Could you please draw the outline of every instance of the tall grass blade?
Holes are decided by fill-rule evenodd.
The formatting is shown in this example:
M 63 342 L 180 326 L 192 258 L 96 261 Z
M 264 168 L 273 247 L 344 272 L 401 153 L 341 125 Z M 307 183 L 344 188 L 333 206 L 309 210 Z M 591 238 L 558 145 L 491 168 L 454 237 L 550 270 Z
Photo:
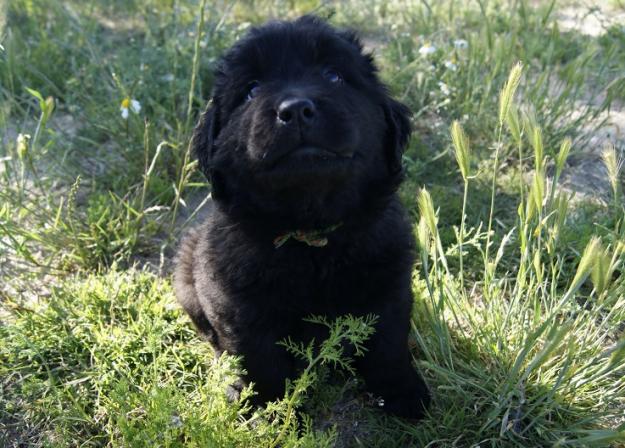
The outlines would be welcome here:
M 457 120 L 452 123 L 451 129 L 451 133 L 455 156 L 464 181 L 466 182 L 470 175 L 470 154 L 469 141 L 460 124 Z
M 509 113 L 514 96 L 520 82 L 523 69 L 522 63 L 518 62 L 511 70 L 507 81 L 500 95 L 499 120 L 500 126 L 503 126 L 505 120 Z

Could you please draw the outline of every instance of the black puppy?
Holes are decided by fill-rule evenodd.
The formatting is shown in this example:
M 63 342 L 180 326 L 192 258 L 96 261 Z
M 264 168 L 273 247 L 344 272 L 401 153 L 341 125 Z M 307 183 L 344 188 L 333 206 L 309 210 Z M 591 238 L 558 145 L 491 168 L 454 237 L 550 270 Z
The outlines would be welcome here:
M 216 74 L 213 99 L 196 128 L 192 144 L 203 172 L 211 182 L 213 202 L 205 224 L 190 232 L 182 242 L 176 266 L 175 283 L 177 298 L 218 354 L 223 351 L 242 356 L 247 381 L 254 381 L 260 403 L 284 395 L 285 379 L 297 376 L 297 361 L 276 343 L 288 336 L 299 342 L 324 339 L 322 327 L 302 320 L 311 315 L 335 316 L 376 314 L 379 318 L 374 336 L 367 342 L 367 354 L 354 362 L 369 391 L 383 399 L 385 410 L 402 417 L 421 418 L 430 398 L 425 384 L 413 367 L 407 344 L 412 303 L 411 280 L 414 258 L 414 239 L 408 218 L 395 193 L 402 178 L 401 156 L 410 134 L 409 109 L 390 98 L 376 75 L 376 68 L 353 33 L 336 30 L 315 17 L 305 16 L 293 22 L 272 22 L 252 30 L 223 57 Z

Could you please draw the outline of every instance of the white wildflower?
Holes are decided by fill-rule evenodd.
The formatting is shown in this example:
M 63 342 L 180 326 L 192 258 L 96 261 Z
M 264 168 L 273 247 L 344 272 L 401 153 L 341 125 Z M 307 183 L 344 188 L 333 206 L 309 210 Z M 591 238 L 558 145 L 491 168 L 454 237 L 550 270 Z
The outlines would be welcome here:
M 438 84 L 441 91 L 445 96 L 449 96 L 451 92 L 451 91 L 448 85 L 443 82 L 439 82 Z
M 444 62 L 444 65 L 448 70 L 455 71 L 457 70 L 457 65 L 453 62 L 448 60 Z
M 423 56 L 427 56 L 436 52 L 437 48 L 429 43 L 425 43 L 419 50 L 419 54 Z
M 453 44 L 456 49 L 464 49 L 468 48 L 468 43 L 466 40 L 462 39 L 456 39 L 458 40 L 454 40 Z
M 129 115 L 129 111 L 131 111 L 135 114 L 139 114 L 141 110 L 141 106 L 140 102 L 134 99 L 131 99 L 127 97 L 122 100 L 120 108 L 121 115 L 123 119 L 128 119 Z

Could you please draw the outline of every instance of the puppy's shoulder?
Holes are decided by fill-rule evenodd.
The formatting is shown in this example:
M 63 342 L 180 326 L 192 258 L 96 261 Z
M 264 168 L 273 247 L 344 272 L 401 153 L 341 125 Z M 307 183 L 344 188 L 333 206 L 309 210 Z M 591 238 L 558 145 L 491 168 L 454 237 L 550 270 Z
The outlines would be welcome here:
M 398 198 L 393 198 L 388 204 L 386 208 L 380 212 L 373 225 L 369 228 L 365 238 L 360 238 L 358 243 L 365 246 L 363 250 L 368 253 L 373 257 L 379 256 L 385 258 L 399 260 L 403 263 L 413 258 L 416 244 L 412 226 L 408 213 L 406 209 Z
M 375 230 L 383 233 L 383 239 L 390 239 L 409 240 L 413 240 L 412 224 L 407 210 L 398 197 L 394 196 L 389 202 L 387 206 L 381 214 L 380 218 L 376 223 Z

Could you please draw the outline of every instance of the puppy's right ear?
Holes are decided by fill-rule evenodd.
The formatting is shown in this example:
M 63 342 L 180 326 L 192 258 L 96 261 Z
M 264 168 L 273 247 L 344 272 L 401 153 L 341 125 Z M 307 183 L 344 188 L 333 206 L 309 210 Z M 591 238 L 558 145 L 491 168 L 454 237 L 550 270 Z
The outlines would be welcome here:
M 213 197 L 218 197 L 223 187 L 221 184 L 219 175 L 216 171 L 214 165 L 215 142 L 219 133 L 219 108 L 212 99 L 206 109 L 202 114 L 199 121 L 194 130 L 191 145 L 193 154 L 197 157 L 200 169 L 211 184 Z
M 411 113 L 409 108 L 403 104 L 389 97 L 384 109 L 387 126 L 387 154 L 390 172 L 393 174 L 401 173 L 402 169 L 402 155 L 408 143 L 411 133 L 411 128 L 410 119 Z

